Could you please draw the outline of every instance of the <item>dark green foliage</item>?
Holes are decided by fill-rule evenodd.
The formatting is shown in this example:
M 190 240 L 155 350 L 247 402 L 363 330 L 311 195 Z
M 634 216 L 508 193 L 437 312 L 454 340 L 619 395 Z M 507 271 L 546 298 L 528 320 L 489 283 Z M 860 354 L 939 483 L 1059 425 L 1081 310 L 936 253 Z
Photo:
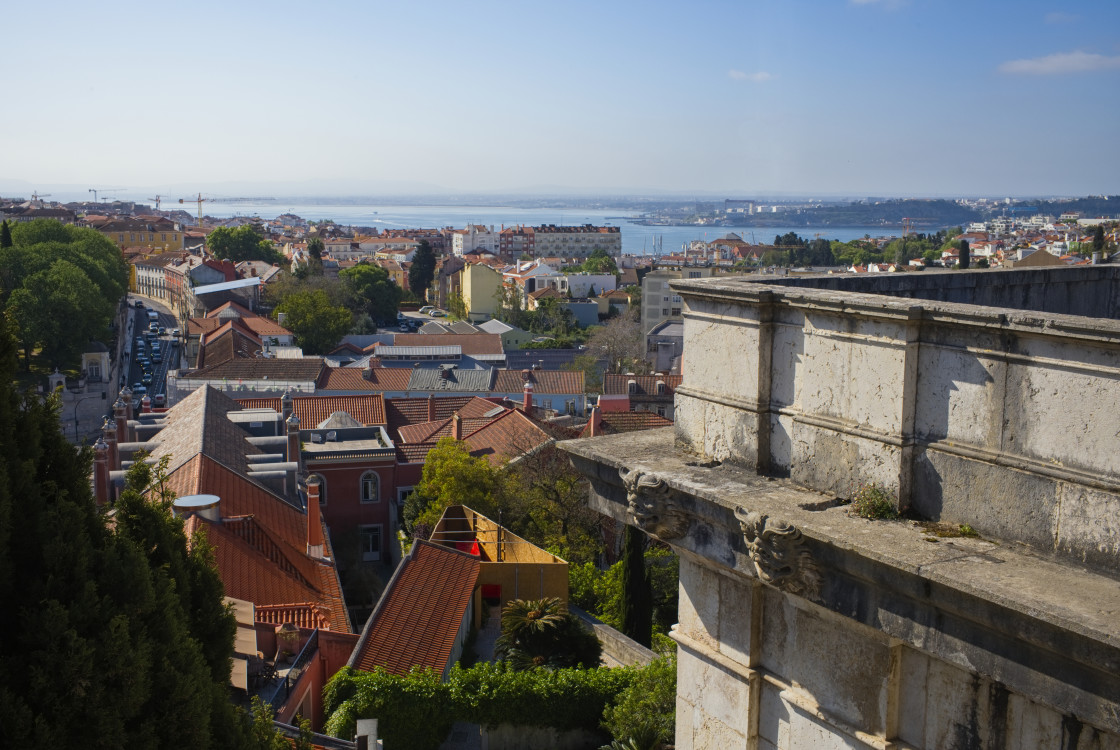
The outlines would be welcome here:
M 390 278 L 387 272 L 381 267 L 363 262 L 351 268 L 339 271 L 339 278 L 343 283 L 344 289 L 351 301 L 352 308 L 368 314 L 373 321 L 395 321 L 403 291 Z
M 1092 249 L 1094 253 L 1104 251 L 1106 247 L 1105 232 L 1103 224 L 1098 224 L 1095 228 L 1092 243 Z
M 387 747 L 405 747 L 418 750 L 439 748 L 455 720 L 494 726 L 505 724 L 519 726 L 552 727 L 562 731 L 574 729 L 598 730 L 605 709 L 626 688 L 633 683 L 642 670 L 634 668 L 534 670 L 516 671 L 505 664 L 481 663 L 467 669 L 454 666 L 443 684 L 435 674 L 415 672 L 407 677 L 393 676 L 379 670 L 371 673 L 359 672 L 346 668 L 337 673 L 324 691 L 325 709 L 329 717 L 325 730 L 337 737 L 354 737 L 357 718 L 379 718 L 379 734 Z
M 500 660 L 507 661 L 513 669 L 528 669 L 539 667 L 553 669 L 577 667 L 588 668 L 598 666 L 601 654 L 601 646 L 595 636 L 573 615 L 567 613 L 563 602 L 555 597 L 538 600 L 511 600 L 502 611 L 502 632 L 495 644 L 495 656 Z
M 970 250 L 968 241 L 963 239 L 958 241 L 959 259 L 959 266 L 961 270 L 965 270 L 969 268 L 970 264 Z
M 604 572 L 591 563 L 569 565 L 569 598 L 571 602 L 616 629 L 622 630 L 622 603 L 624 595 L 622 573 L 624 562 L 620 560 Z M 676 555 L 662 545 L 651 545 L 645 552 L 645 561 L 650 578 L 652 597 L 654 642 L 664 637 L 676 620 L 678 597 L 679 561 Z
M 638 672 L 633 683 L 619 695 L 615 704 L 607 707 L 604 713 L 603 726 L 617 742 L 631 741 L 637 750 L 654 750 L 672 743 L 675 735 L 676 681 L 676 658 L 675 654 L 657 659 Z
M 243 225 L 235 229 L 220 226 L 210 232 L 206 239 L 206 246 L 209 252 L 219 259 L 236 262 L 256 260 L 272 263 L 282 263 L 284 259 L 281 253 L 273 247 L 272 243 L 264 238 L 250 225 Z
M 427 240 L 421 240 L 420 244 L 413 257 L 412 265 L 409 270 L 409 288 L 418 299 L 426 299 L 426 293 L 435 277 L 436 261 L 435 254 Z
M 650 579 L 644 559 L 645 535 L 640 529 L 627 525 L 625 530 L 622 554 L 622 581 L 623 595 L 622 599 L 621 628 L 623 633 L 647 648 L 651 646 L 652 630 L 652 593 Z
M 0 249 L 9 248 L 13 246 L 13 242 L 10 228 L 6 219 L 2 222 L 0 222 Z
M 286 313 L 285 326 L 295 335 L 297 344 L 309 355 L 325 354 L 334 348 L 351 327 L 353 320 L 352 313 L 345 307 L 332 305 L 330 298 L 324 289 L 310 289 L 305 291 L 296 291 L 290 294 L 277 305 L 276 311 Z
M 321 263 L 322 259 L 322 253 L 324 249 L 324 244 L 322 239 L 318 237 L 312 237 L 306 242 L 307 251 L 310 258 Z
M 91 339 L 105 338 L 118 300 L 127 292 L 128 268 L 116 246 L 95 230 L 64 225 L 57 221 L 41 219 L 11 227 L 9 245 L 0 249 L 0 301 L 7 309 L 10 321 L 18 326 L 14 332 L 24 351 L 26 367 L 33 349 L 41 348 L 49 366 L 63 368 L 74 366 L 80 354 Z
M 130 476 L 112 527 L 95 504 L 89 485 L 91 449 L 74 450 L 58 431 L 58 401 L 20 396 L 9 384 L 0 389 L 0 594 L 7 616 L 0 619 L 0 747 L 118 747 L 139 748 L 239 746 L 244 729 L 226 695 L 233 638 L 213 571 L 197 569 L 206 561 L 187 552 L 181 527 L 159 503 L 148 506 L 138 497 L 147 480 L 139 469 Z M 4 318 L 0 318 L 0 382 L 11 384 L 16 353 Z M 210 627 L 193 630 L 205 621 Z

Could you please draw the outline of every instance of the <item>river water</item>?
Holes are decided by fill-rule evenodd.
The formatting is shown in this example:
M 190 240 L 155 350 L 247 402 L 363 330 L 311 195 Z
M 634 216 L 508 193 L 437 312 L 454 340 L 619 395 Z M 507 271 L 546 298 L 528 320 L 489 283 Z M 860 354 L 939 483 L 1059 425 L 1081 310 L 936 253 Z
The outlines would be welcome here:
M 332 220 L 339 224 L 380 228 L 462 228 L 471 223 L 492 226 L 496 229 L 513 225 L 537 226 L 543 224 L 570 225 L 590 224 L 620 226 L 623 252 L 631 254 L 655 254 L 659 247 L 664 253 L 674 252 L 693 240 L 710 241 L 731 232 L 752 243 L 771 243 L 776 236 L 792 231 L 809 241 L 817 237 L 847 241 L 868 235 L 872 237 L 899 234 L 900 230 L 881 227 L 842 227 L 838 228 L 655 226 L 641 225 L 628 220 L 623 209 L 548 209 L 499 206 L 427 205 L 333 205 L 299 204 L 269 201 L 257 203 L 205 203 L 203 213 L 214 217 L 255 216 L 267 220 L 288 212 L 309 220 Z

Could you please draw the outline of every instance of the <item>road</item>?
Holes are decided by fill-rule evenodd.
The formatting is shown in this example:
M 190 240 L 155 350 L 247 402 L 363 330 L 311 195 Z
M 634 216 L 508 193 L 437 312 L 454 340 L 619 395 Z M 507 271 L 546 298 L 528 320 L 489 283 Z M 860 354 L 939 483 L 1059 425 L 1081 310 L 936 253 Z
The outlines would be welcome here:
M 165 393 L 167 370 L 177 367 L 175 363 L 181 352 L 181 339 L 177 342 L 172 332 L 178 324 L 172 313 L 163 305 L 148 299 L 129 295 L 128 300 L 130 314 L 129 337 L 126 347 L 128 366 L 126 381 L 140 400 L 145 393 L 153 397 L 153 406 L 159 406 L 155 395 Z M 148 332 L 149 324 L 149 312 L 157 312 L 158 324 L 166 329 L 166 334 L 160 335 Z M 151 384 L 143 384 L 144 368 L 141 363 L 143 357 L 148 359 Z M 159 346 L 161 359 L 158 363 L 154 361 L 154 344 Z M 143 304 L 144 308 L 136 307 L 137 302 Z

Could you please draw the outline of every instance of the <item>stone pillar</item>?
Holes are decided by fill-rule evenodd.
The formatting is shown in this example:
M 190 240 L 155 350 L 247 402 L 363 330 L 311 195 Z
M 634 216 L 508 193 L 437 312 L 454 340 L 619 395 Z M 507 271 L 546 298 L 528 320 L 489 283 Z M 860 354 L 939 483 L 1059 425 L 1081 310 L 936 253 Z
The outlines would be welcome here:
M 150 397 L 146 393 L 141 400 L 141 413 L 151 413 L 152 409 L 151 404 L 152 402 Z
M 106 418 L 103 423 L 102 430 L 102 438 L 108 447 L 108 461 L 109 471 L 120 470 L 120 463 L 119 452 L 116 437 L 116 427 L 113 420 Z
M 288 462 L 300 464 L 296 471 L 296 486 L 302 474 L 301 452 L 300 445 L 300 431 L 299 429 L 300 421 L 297 415 L 291 414 L 285 422 L 287 438 L 287 453 L 286 458 Z
M 287 421 L 290 416 L 291 418 L 293 411 L 293 400 L 290 391 L 286 391 L 281 398 L 281 413 L 283 420 Z
M 93 481 L 95 498 L 98 506 L 106 506 L 109 501 L 109 476 L 108 447 L 103 439 L 99 437 L 94 446 L 94 474 Z
M 116 442 L 119 446 L 120 443 L 126 442 L 127 436 L 128 408 L 122 397 L 118 397 L 113 406 L 113 412 L 115 424 L 116 436 Z
M 459 441 L 463 440 L 462 425 L 462 420 L 459 414 L 457 413 L 452 416 L 452 436 L 454 440 Z

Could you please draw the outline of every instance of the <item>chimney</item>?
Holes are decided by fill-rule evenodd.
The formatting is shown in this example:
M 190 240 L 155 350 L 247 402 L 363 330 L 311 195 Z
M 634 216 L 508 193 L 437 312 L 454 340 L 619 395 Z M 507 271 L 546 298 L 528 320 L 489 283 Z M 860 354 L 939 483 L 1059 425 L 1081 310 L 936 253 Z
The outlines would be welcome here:
M 146 393 L 141 400 L 141 413 L 151 413 L 151 398 Z
M 435 421 L 436 418 L 435 413 L 435 405 L 434 398 L 433 394 L 429 394 L 427 402 L 427 414 L 428 418 L 427 421 Z
M 109 498 L 109 478 L 108 447 L 102 438 L 98 438 L 94 446 L 94 495 L 98 506 L 104 506 L 108 504 Z
M 118 445 L 126 441 L 128 416 L 127 415 L 127 407 L 122 397 L 119 397 L 113 405 L 113 411 L 116 433 L 116 442 Z M 120 468 L 119 465 L 113 468 Z
M 288 462 L 297 464 L 295 480 L 298 487 L 299 476 L 302 472 L 299 424 L 299 417 L 293 414 L 286 420 L 285 424 L 287 432 L 287 453 L 286 457 Z
M 116 426 L 114 421 L 106 416 L 102 426 L 102 438 L 108 447 L 108 464 L 110 471 L 119 469 L 120 468 L 116 437 Z
M 523 403 L 522 410 L 527 415 L 531 415 L 533 407 L 533 386 L 530 380 L 526 379 L 524 386 L 523 397 Z
M 452 416 L 452 436 L 454 440 L 459 441 L 463 440 L 462 429 L 462 420 L 459 414 L 457 413 Z
M 281 398 L 281 413 L 282 417 L 285 422 L 292 416 L 293 408 L 293 400 L 290 391 L 285 391 Z
M 593 437 L 602 435 L 602 422 L 600 408 L 596 406 L 592 408 L 589 420 L 589 436 Z
M 322 560 L 324 552 L 324 541 L 322 533 L 322 525 L 320 517 L 319 496 L 321 480 L 318 476 L 312 475 L 307 480 L 307 555 Z

